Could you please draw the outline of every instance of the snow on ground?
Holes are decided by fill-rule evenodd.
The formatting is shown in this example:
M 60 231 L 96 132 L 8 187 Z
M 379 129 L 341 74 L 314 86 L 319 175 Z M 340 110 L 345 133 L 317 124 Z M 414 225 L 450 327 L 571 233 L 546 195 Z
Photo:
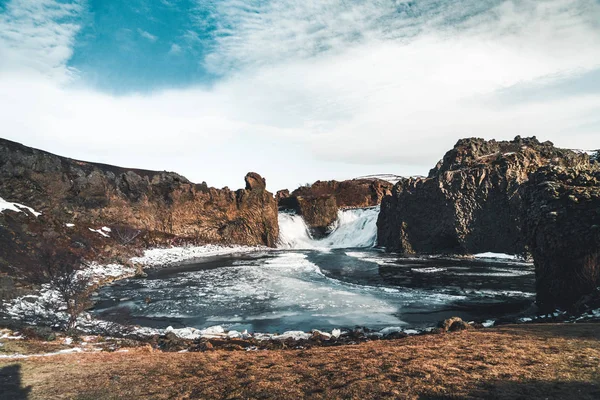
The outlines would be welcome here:
M 236 254 L 263 251 L 271 251 L 271 248 L 260 246 L 234 246 L 212 245 L 206 245 L 202 246 L 177 247 L 167 248 L 157 248 L 144 251 L 144 256 L 140 257 L 135 257 L 131 259 L 132 262 L 141 264 L 145 266 L 152 267 L 160 266 L 167 267 L 186 262 L 192 262 L 197 259 L 209 257 Z
M 474 254 L 473 257 L 476 258 L 486 258 L 508 260 L 512 260 L 519 261 L 520 259 L 518 256 L 506 254 L 489 252 L 485 252 L 485 253 Z
M 103 229 L 98 229 L 88 228 L 91 232 L 95 232 L 103 236 L 104 237 L 111 237 L 106 233 L 105 233 Z
M 68 319 L 66 311 L 66 307 L 59 294 L 56 290 L 52 289 L 50 285 L 45 284 L 37 294 L 33 294 L 22 296 L 7 302 L 4 308 L 8 315 L 25 322 L 35 324 L 40 323 L 52 326 L 59 326 Z M 94 263 L 77 272 L 79 278 L 88 280 L 90 285 L 96 284 L 107 279 L 115 279 L 129 277 L 134 275 L 136 269 L 118 264 L 101 265 Z M 81 325 L 89 324 L 91 318 L 89 314 L 83 313 L 80 318 Z
M 11 340 L 21 340 L 25 337 L 21 335 L 17 332 L 13 332 L 10 330 L 6 329 L 2 329 L 1 331 L 0 329 L 0 339 Z
M 395 184 L 404 178 L 405 177 L 393 174 L 372 174 L 374 175 L 370 175 L 362 176 L 354 179 L 378 179 L 390 182 L 390 183 Z
M 484 253 L 474 254 L 472 258 L 478 259 L 482 259 L 486 261 L 490 261 L 492 262 L 496 261 L 504 263 L 516 264 L 529 265 L 533 264 L 531 260 L 528 260 L 518 255 L 503 254 L 501 253 L 486 252 Z
M 41 213 L 36 211 L 32 208 L 18 203 L 9 202 L 0 197 L 0 213 L 1 213 L 6 210 L 8 210 L 16 212 L 22 212 L 24 209 L 27 210 L 35 216 L 37 217 L 42 214 Z
M 78 347 L 74 348 L 66 349 L 55 352 L 50 353 L 36 354 L 25 355 L 21 354 L 16 354 L 0 355 L 0 359 L 22 359 L 36 357 L 45 357 L 59 355 L 77 353 L 81 353 L 85 351 Z M 98 351 L 100 350 L 95 350 Z
M 66 307 L 60 297 L 59 293 L 48 285 L 42 285 L 41 290 L 36 294 L 32 294 L 20 297 L 6 303 L 4 309 L 10 316 L 28 323 L 37 324 L 39 323 L 57 327 L 67 320 Z M 164 248 L 147 250 L 143 257 L 131 258 L 132 262 L 140 263 L 146 266 L 171 266 L 175 264 L 206 257 L 271 250 L 265 247 L 227 246 L 209 245 L 205 246 Z M 135 272 L 134 268 L 116 264 L 101 265 L 97 263 L 93 263 L 78 272 L 78 276 L 89 281 L 91 285 L 110 279 L 121 279 L 133 276 Z M 78 326 L 87 331 L 92 332 L 99 329 L 104 330 L 117 326 L 102 320 L 93 320 L 90 314 L 84 312 L 78 320 Z M 209 335 L 220 336 L 223 332 L 186 328 L 190 331 L 181 330 L 181 334 L 185 336 L 196 335 L 204 336 Z M 163 332 L 159 330 L 140 328 L 133 333 L 141 335 L 152 335 Z M 97 230 L 89 229 L 105 236 L 106 226 Z M 127 327 L 121 327 L 124 332 Z

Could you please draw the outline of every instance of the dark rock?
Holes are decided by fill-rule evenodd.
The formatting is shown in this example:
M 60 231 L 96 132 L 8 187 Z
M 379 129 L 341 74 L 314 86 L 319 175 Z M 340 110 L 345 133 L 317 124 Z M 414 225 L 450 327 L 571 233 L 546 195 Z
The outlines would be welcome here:
M 399 332 L 393 332 L 385 336 L 385 339 L 400 339 L 408 337 L 409 335 L 404 332 L 397 331 Z
M 186 349 L 189 347 L 190 343 L 189 341 L 178 337 L 177 335 L 172 332 L 168 332 L 163 336 L 158 338 L 157 342 L 158 346 L 161 350 L 168 351 L 178 351 Z
M 584 169 L 576 168 L 545 167 L 532 174 L 530 181 L 523 189 L 525 202 L 524 215 L 525 231 L 535 264 L 537 303 L 542 311 L 551 311 L 558 307 L 567 308 L 585 309 L 585 304 L 591 302 L 593 297 L 589 297 L 600 285 L 600 167 Z
M 584 154 L 556 148 L 549 142 L 540 143 L 536 138 L 516 138 L 512 141 L 501 141 L 477 139 L 464 139 L 459 141 L 430 172 L 427 178 L 403 179 L 394 186 L 391 196 L 387 196 L 383 199 L 378 220 L 378 243 L 388 250 L 408 254 L 415 253 L 438 254 L 471 254 L 485 252 L 520 254 L 526 252 L 526 240 L 522 230 L 522 201 L 520 189 L 522 184 L 527 182 L 529 174 L 546 165 L 578 167 L 590 167 L 590 158 Z

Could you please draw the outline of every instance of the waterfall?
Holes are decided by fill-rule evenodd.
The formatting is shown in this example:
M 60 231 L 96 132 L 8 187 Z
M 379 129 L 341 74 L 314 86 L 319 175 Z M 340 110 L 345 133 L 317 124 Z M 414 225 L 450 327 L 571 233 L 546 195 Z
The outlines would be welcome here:
M 280 231 L 279 244 L 279 248 L 308 249 L 362 248 L 372 247 L 376 244 L 377 234 L 377 230 L 376 223 L 379 212 L 379 207 L 372 207 L 374 208 L 338 210 L 338 219 L 331 227 L 331 233 L 325 238 L 317 240 L 311 237 L 309 229 L 301 216 L 295 214 L 284 212 L 279 212 L 279 227 Z

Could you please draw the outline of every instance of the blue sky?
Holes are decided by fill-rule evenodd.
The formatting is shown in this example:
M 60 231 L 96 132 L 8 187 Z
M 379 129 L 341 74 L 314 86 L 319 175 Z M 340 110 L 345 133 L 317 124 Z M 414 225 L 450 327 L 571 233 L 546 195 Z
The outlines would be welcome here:
M 345 179 L 374 173 L 425 174 L 459 138 L 472 136 L 501 139 L 534 135 L 567 148 L 600 149 L 600 0 L 322 0 L 318 1 L 218 0 L 0 0 L 0 118 L 5 122 L 2 136 L 70 157 L 142 168 L 175 170 L 195 181 L 207 181 L 210 185 L 240 187 L 244 173 L 254 170 L 266 176 L 269 189 L 291 188 L 320 179 Z

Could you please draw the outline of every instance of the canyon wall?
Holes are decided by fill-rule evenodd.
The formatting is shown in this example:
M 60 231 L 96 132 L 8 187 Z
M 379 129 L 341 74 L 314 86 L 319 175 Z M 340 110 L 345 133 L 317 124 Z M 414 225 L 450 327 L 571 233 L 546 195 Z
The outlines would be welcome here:
M 273 195 L 266 190 L 265 180 L 255 172 L 245 176 L 246 188 L 234 191 L 227 188 L 219 189 L 208 187 L 206 183 L 196 185 L 177 173 L 130 169 L 69 159 L 0 138 L 0 196 L 7 201 L 20 203 L 31 207 L 43 214 L 30 222 L 54 227 L 61 233 L 70 234 L 76 232 L 87 235 L 102 227 L 118 227 L 138 230 L 149 236 L 175 242 L 179 239 L 195 243 L 215 243 L 275 246 L 278 236 L 277 205 Z M 25 217 L 6 211 L 1 214 L 4 222 L 0 241 L 19 240 L 20 233 L 16 230 L 17 222 L 10 223 L 5 220 Z M 3 246 L 0 258 L 7 259 L 15 246 Z M 69 230 L 65 231 L 66 224 L 73 224 Z

